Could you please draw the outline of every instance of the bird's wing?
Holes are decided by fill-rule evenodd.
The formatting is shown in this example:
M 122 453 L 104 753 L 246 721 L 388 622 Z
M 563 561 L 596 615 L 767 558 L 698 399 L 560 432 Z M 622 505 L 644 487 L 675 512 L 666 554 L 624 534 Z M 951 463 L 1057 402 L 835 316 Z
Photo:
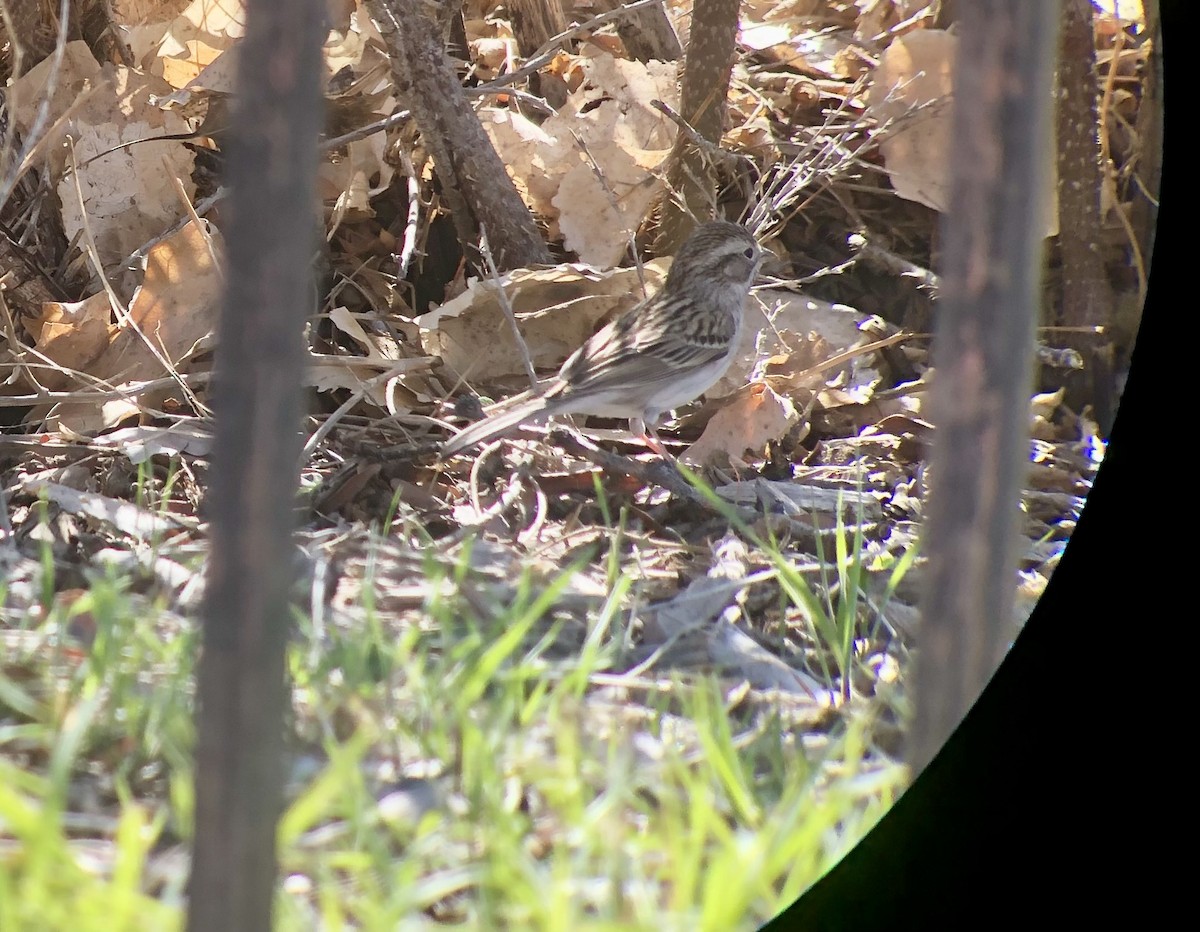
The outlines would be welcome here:
M 547 398 L 565 393 L 600 392 L 629 383 L 655 383 L 672 379 L 676 373 L 704 366 L 727 356 L 736 331 L 736 322 L 730 317 L 727 326 L 708 327 L 704 332 L 681 325 L 677 309 L 669 302 L 650 300 L 595 334 L 564 363 L 559 376 L 561 383 L 547 392 Z

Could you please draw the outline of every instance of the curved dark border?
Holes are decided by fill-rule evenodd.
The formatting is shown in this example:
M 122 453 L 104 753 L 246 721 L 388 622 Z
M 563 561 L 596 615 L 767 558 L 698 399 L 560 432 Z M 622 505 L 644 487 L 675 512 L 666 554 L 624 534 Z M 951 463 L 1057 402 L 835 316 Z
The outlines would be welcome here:
M 1191 524 L 1173 521 L 1161 506 L 1174 500 L 1170 475 L 1186 476 L 1184 444 L 1170 439 L 1192 432 L 1194 401 L 1163 383 L 1173 370 L 1193 365 L 1191 340 L 1176 338 L 1176 353 L 1167 353 L 1170 320 L 1190 334 L 1198 284 L 1184 273 L 1200 266 L 1195 257 L 1185 258 L 1171 222 L 1182 213 L 1172 199 L 1180 154 L 1169 111 L 1164 121 L 1164 173 L 1149 292 L 1130 372 L 1107 452 L 1075 533 L 1033 614 L 991 683 L 941 752 L 868 836 L 790 908 L 763 928 L 771 932 L 996 926 L 1065 917 L 1077 928 L 1089 918 L 1112 924 L 1127 910 L 1136 912 L 1142 924 L 1167 903 L 1167 873 L 1158 874 L 1163 853 L 1149 837 L 1157 826 L 1176 824 L 1179 815 L 1152 816 L 1147 807 L 1184 807 L 1189 801 L 1171 797 L 1168 776 L 1177 742 L 1168 735 L 1148 734 L 1172 707 L 1162 696 L 1171 665 L 1170 640 L 1187 610 L 1168 604 L 1193 599 L 1178 572 L 1188 540 L 1154 530 Z M 1161 7 L 1164 34 L 1190 41 L 1179 29 L 1180 4 L 1166 0 Z M 1164 54 L 1164 100 L 1183 94 L 1180 69 Z

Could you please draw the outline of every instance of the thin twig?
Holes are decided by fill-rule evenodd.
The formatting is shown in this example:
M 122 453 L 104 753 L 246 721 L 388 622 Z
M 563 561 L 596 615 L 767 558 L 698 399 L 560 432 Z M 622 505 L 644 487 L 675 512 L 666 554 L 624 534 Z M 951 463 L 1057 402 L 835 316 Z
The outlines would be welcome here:
M 753 160 L 742 154 L 733 152 L 723 148 L 717 143 L 710 141 L 701 135 L 678 113 L 661 99 L 651 99 L 650 105 L 677 125 L 693 144 L 708 156 L 715 161 L 741 162 L 753 164 Z
M 155 389 L 177 385 L 179 381 L 171 376 L 157 379 L 127 383 L 111 389 L 97 390 L 90 389 L 74 391 L 45 391 L 21 395 L 0 395 L 0 408 L 9 407 L 22 407 L 53 403 L 77 402 L 86 403 L 95 403 L 111 399 L 130 400 L 138 395 Z M 208 382 L 209 373 L 193 373 L 179 376 L 185 381 L 199 385 Z M 26 366 L 31 364 L 20 364 Z
M 799 372 L 785 375 L 764 375 L 761 380 L 767 383 L 800 383 L 822 373 L 839 368 L 852 359 L 872 353 L 912 339 L 914 334 L 904 331 L 900 331 L 885 338 L 843 350 Z
M 319 148 L 323 153 L 331 150 L 387 130 L 412 116 L 410 110 L 402 110 L 394 113 L 390 116 L 339 136 L 321 142 Z
M 400 252 L 397 257 L 397 282 L 406 278 L 415 248 L 420 204 L 420 191 L 415 169 L 407 152 L 401 150 L 399 154 L 402 168 L 407 177 L 407 187 L 409 200 L 408 213 Z
M 686 480 L 670 462 L 660 458 L 646 462 L 608 452 L 575 433 L 562 429 L 554 429 L 549 435 L 548 439 L 565 450 L 590 461 L 605 471 L 631 477 L 647 485 L 656 485 L 679 497 L 698 504 L 707 505 L 706 500 Z
M 517 324 L 515 314 L 500 279 L 499 274 L 491 253 L 486 230 L 481 223 L 480 232 L 480 251 L 488 268 L 497 295 L 497 299 L 510 324 L 526 372 L 532 389 L 537 390 L 538 379 L 526 344 Z
M 146 243 L 120 263 L 118 267 L 124 269 L 137 269 L 137 263 L 144 259 L 153 248 L 177 233 L 192 221 L 191 213 L 199 217 L 203 217 L 228 194 L 228 187 L 221 186 L 211 195 L 195 204 L 193 211 L 181 218 L 170 227 L 158 236 Z
M 528 77 L 553 60 L 561 46 L 566 42 L 605 23 L 615 20 L 635 11 L 663 2 L 663 0 L 636 0 L 636 1 L 598 15 L 551 38 L 538 49 L 525 65 L 515 71 L 497 78 L 476 88 L 465 89 L 464 93 L 469 97 L 481 97 Z
M 173 364 L 164 356 L 162 351 L 148 338 L 119 297 L 107 276 L 91 229 L 75 156 L 74 140 L 68 136 L 68 152 L 77 200 L 79 205 L 86 249 L 118 320 L 119 324 L 129 327 L 140 339 L 158 363 L 172 376 L 186 399 L 197 410 L 205 410 Z
M 70 0 L 61 0 L 57 34 L 46 83 L 42 89 L 42 98 L 19 157 L 13 160 L 14 167 L 12 172 L 5 172 L 0 178 L 0 211 L 4 208 L 13 189 L 26 170 L 26 164 L 34 150 L 40 144 L 43 126 L 48 118 L 50 106 L 56 92 L 66 48 L 70 8 Z M 6 32 L 17 52 L 16 56 L 18 63 L 23 56 L 5 4 L 3 9 Z M 8 144 L 5 140 L 5 158 L 0 161 L 0 168 L 8 166 Z M 15 116 L 10 105 L 10 114 L 15 120 Z M 14 135 L 10 132 L 9 139 Z
M 929 290 L 936 296 L 940 289 L 941 281 L 938 275 L 878 246 L 871 242 L 861 233 L 848 235 L 847 242 L 851 249 L 862 259 L 873 265 L 904 277 L 915 278 L 919 287 Z
M 421 361 L 410 358 L 400 361 L 387 370 L 360 383 L 359 387 L 353 391 L 343 404 L 326 418 L 305 444 L 301 454 L 300 462 L 302 467 L 337 424 L 374 388 L 380 384 L 385 384 L 403 374 L 415 371 L 414 362 Z

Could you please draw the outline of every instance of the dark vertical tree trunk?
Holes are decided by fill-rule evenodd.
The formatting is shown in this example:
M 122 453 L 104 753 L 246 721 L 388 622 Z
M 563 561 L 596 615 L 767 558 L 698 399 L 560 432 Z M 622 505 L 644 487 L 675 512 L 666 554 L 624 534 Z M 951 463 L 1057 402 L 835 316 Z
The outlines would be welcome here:
M 961 41 L 955 75 L 950 211 L 945 220 L 945 266 L 934 354 L 937 373 L 930 408 L 937 429 L 929 468 L 930 484 L 924 547 L 928 564 L 915 674 L 915 710 L 907 757 L 915 773 L 929 763 L 978 697 L 1013 638 L 1020 494 L 1029 459 L 1028 414 L 1035 328 L 1043 270 L 1044 233 L 1039 217 L 1051 185 L 1045 157 L 1050 135 L 1053 68 L 1058 22 L 1057 5 L 1041 0 L 979 0 L 960 9 Z
M 1161 182 L 1163 136 L 1162 33 L 1158 0 L 1143 0 L 1150 46 L 1150 51 L 1137 120 L 1137 136 L 1141 144 L 1137 168 L 1140 185 L 1135 186 L 1136 195 L 1132 212 L 1133 225 L 1136 232 L 1143 261 L 1148 270 L 1153 249 L 1157 218 L 1157 203 Z
M 740 3 L 736 0 L 696 0 L 683 70 L 680 114 L 701 138 L 712 144 L 719 144 L 725 128 L 727 97 L 734 54 Z M 710 219 L 715 215 L 716 167 L 711 156 L 684 132 L 679 132 L 670 159 L 667 176 L 668 192 L 663 202 L 659 244 L 660 252 L 671 253 L 678 248 L 696 223 Z
M 1064 0 L 1059 69 L 1057 123 L 1059 231 L 1063 290 L 1061 322 L 1068 329 L 1065 342 L 1078 350 L 1085 362 L 1085 369 L 1067 379 L 1067 403 L 1077 411 L 1090 403 L 1105 433 L 1110 428 L 1115 412 L 1112 339 L 1106 330 L 1113 321 L 1113 293 L 1106 275 L 1101 246 L 1102 227 L 1101 190 L 1104 175 L 1100 162 L 1098 98 L 1092 7 L 1089 0 Z
M 523 56 L 530 57 L 552 38 L 566 30 L 566 18 L 564 14 L 561 0 L 509 0 L 508 4 L 512 18 L 512 26 L 519 51 Z
M 674 61 L 680 57 L 682 50 L 677 34 L 662 4 L 658 4 L 627 14 L 616 21 L 616 30 L 629 54 L 638 61 L 646 62 L 651 60 Z M 596 6 L 597 12 L 606 12 L 622 5 L 621 0 L 597 0 Z
M 188 914 L 190 932 L 262 932 L 270 929 L 276 874 L 275 831 L 282 798 L 282 732 L 286 693 L 284 656 L 290 624 L 294 510 L 300 450 L 300 382 L 305 362 L 302 334 L 305 317 L 315 312 L 311 265 L 318 238 L 313 206 L 321 125 L 320 50 L 326 33 L 324 0 L 250 0 L 238 82 L 238 103 L 229 148 L 230 218 L 227 230 L 228 282 L 219 330 L 215 385 L 216 435 L 208 505 L 211 516 L 211 546 L 204 609 L 204 639 L 197 686 L 196 826 Z

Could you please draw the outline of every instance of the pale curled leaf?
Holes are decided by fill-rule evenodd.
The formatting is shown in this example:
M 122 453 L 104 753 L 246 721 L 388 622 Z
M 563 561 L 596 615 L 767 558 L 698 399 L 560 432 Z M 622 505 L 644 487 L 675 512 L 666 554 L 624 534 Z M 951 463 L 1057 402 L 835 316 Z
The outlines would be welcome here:
M 44 496 L 50 501 L 69 513 L 87 517 L 113 527 L 122 534 L 147 542 L 193 524 L 165 514 L 151 512 L 127 502 L 94 493 L 80 491 L 66 486 L 39 480 L 29 480 L 22 483 L 22 490 L 36 496 Z
M 182 421 L 166 427 L 142 426 L 122 428 L 95 438 L 90 445 L 112 449 L 124 454 L 133 464 L 137 465 L 156 455 L 174 456 L 183 453 L 195 456 L 205 456 L 211 451 L 212 435 L 211 427 L 200 421 Z

